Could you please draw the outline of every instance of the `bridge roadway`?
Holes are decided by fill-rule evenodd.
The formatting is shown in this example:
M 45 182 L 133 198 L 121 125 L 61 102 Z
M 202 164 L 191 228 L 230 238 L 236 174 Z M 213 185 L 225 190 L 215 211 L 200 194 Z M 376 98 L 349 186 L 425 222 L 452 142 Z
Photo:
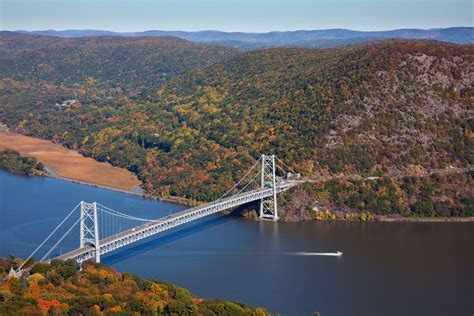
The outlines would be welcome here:
M 106 238 L 99 241 L 99 254 L 102 255 L 159 233 L 200 218 L 225 210 L 229 209 L 273 195 L 273 188 L 263 188 L 250 191 L 199 206 L 187 209 L 169 216 L 155 220 Z M 85 246 L 61 255 L 55 258 L 64 260 L 69 259 L 74 259 L 80 263 L 84 261 L 95 257 L 95 247 L 91 246 Z M 284 181 L 282 180 L 276 183 L 277 193 L 282 192 L 296 184 L 300 181 Z

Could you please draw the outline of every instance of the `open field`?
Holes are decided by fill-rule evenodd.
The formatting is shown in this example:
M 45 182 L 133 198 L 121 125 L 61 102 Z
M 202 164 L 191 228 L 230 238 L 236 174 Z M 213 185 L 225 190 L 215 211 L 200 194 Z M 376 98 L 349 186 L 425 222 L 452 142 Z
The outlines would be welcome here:
M 61 177 L 82 182 L 96 184 L 102 186 L 128 191 L 132 190 L 141 183 L 135 175 L 127 170 L 115 167 L 107 163 L 99 162 L 91 158 L 85 157 L 76 151 L 65 148 L 59 144 L 55 144 L 49 141 L 4 131 L 0 131 L 0 149 L 10 148 L 18 151 L 24 156 L 28 156 L 35 157 L 46 166 Z

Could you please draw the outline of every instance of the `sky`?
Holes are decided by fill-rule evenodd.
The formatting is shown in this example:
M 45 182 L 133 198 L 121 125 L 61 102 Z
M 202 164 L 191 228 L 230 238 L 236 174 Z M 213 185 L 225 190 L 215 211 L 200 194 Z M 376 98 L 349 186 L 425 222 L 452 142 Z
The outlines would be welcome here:
M 431 28 L 461 26 L 473 26 L 474 13 L 473 0 L 255 0 L 0 0 L 0 29 L 5 30 L 38 30 L 93 29 L 117 31 L 172 30 L 196 31 L 201 30 L 210 30 L 256 32 L 343 28 L 366 31 L 405 28 Z

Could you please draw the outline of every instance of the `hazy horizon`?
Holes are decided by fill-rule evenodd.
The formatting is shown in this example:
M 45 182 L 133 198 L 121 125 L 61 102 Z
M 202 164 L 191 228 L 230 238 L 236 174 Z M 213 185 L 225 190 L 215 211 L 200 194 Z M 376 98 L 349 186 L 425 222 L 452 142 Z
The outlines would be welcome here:
M 30 31 L 47 30 L 106 30 L 114 32 L 142 32 L 148 30 L 177 31 L 187 31 L 194 32 L 206 30 L 217 30 L 225 32 L 265 33 L 275 31 L 346 29 L 357 31 L 383 31 L 399 29 L 425 29 L 473 26 L 473 3 L 469 0 L 454 0 L 449 2 L 437 0 L 421 0 L 414 2 L 407 0 L 390 1 L 372 0 L 346 0 L 337 3 L 327 0 L 260 0 L 256 1 L 246 0 L 128 0 L 103 0 L 99 1 L 87 0 L 66 1 L 54 0 L 0 0 L 0 29 L 9 31 L 22 30 Z
M 193 31 L 189 31 L 177 29 L 172 30 L 156 29 L 147 29 L 136 31 L 118 31 L 107 29 L 81 28 L 83 29 L 76 28 L 78 29 L 18 29 L 2 30 L 0 31 L 18 32 L 22 31 L 29 32 L 43 32 L 52 31 L 57 32 L 80 31 L 98 31 L 102 32 L 123 33 L 138 33 L 154 31 L 163 32 L 211 32 L 234 33 L 264 34 L 266 33 L 279 32 L 283 33 L 283 32 L 314 31 L 342 30 L 358 32 L 382 32 L 404 30 L 421 30 L 425 31 L 445 29 L 458 28 L 474 28 L 473 26 L 448 26 L 446 27 L 420 28 L 401 28 L 391 29 L 369 30 L 358 29 L 338 28 L 338 27 L 323 29 L 306 29 L 284 30 L 273 30 L 261 32 L 255 31 L 226 31 L 215 29 L 202 29 Z

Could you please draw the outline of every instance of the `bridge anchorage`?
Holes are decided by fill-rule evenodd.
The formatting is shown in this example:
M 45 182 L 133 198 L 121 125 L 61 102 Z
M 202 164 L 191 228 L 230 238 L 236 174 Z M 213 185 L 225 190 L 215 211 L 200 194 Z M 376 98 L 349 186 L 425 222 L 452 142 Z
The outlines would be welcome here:
M 184 210 L 166 217 L 154 219 L 139 218 L 110 208 L 96 202 L 90 203 L 82 201 L 75 207 L 32 253 L 19 268 L 17 272 L 22 268 L 24 264 L 44 247 L 50 247 L 42 257 L 40 261 L 48 262 L 54 259 L 73 259 L 80 263 L 89 259 L 95 259 L 96 263 L 101 261 L 101 256 L 144 239 L 176 227 L 210 215 L 256 201 L 260 201 L 259 218 L 264 219 L 278 220 L 277 199 L 278 194 L 301 182 L 298 175 L 275 155 L 270 156 L 262 155 L 234 186 L 223 195 L 212 202 Z M 78 227 L 79 233 L 79 248 L 71 247 L 71 243 L 61 246 L 71 250 L 64 254 L 53 252 Z M 72 216 L 79 209 L 79 218 Z M 53 243 L 53 237 L 57 238 L 57 242 Z

